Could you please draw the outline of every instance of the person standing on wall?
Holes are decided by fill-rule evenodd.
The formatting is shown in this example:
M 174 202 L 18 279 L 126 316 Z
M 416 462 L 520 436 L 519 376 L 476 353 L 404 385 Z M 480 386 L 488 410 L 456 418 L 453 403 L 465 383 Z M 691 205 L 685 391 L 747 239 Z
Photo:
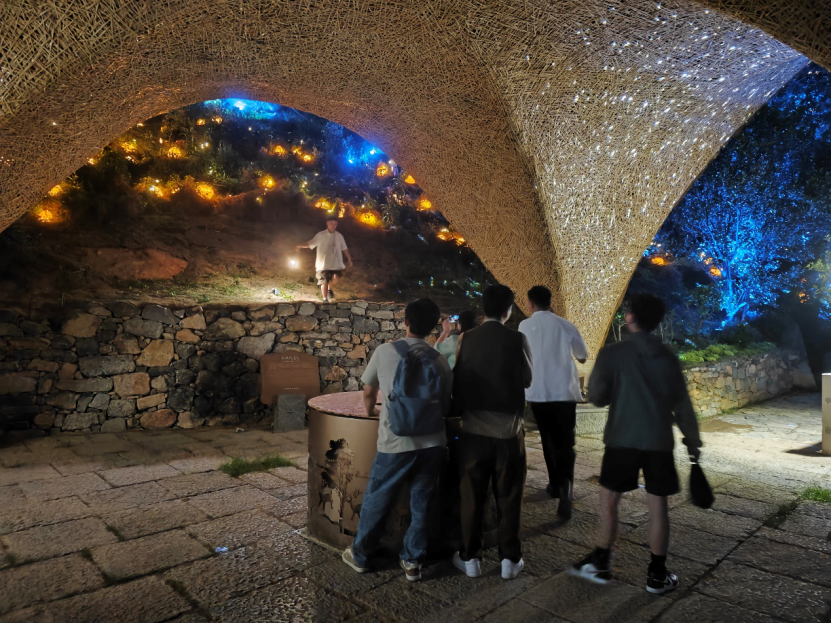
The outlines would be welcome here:
M 556 315 L 551 309 L 551 291 L 543 286 L 535 286 L 527 292 L 530 317 L 519 324 L 519 331 L 525 335 L 530 345 L 534 364 L 533 383 L 525 392 L 526 399 L 530 405 L 540 433 L 549 479 L 546 491 L 551 497 L 560 499 L 557 512 L 561 518 L 570 519 L 572 512 L 571 504 L 576 454 L 574 450 L 577 402 L 582 402 L 578 373 L 574 360 L 584 363 L 588 356 L 585 342 L 576 327 L 569 321 Z
M 656 595 L 674 590 L 680 584 L 677 575 L 667 570 L 666 563 L 670 533 L 667 497 L 680 491 L 673 455 L 674 439 L 672 426 L 674 421 L 681 430 L 690 459 L 695 463 L 699 460 L 701 443 L 697 419 L 689 396 L 679 360 L 652 332 L 660 325 L 665 313 L 664 301 L 654 295 L 640 294 L 631 299 L 625 319 L 631 338 L 601 349 L 589 381 L 588 398 L 598 406 L 610 406 L 604 437 L 605 448 L 600 475 L 600 529 L 595 550 L 584 559 L 572 565 L 571 572 L 596 583 L 606 583 L 611 579 L 610 554 L 618 529 L 618 507 L 622 493 L 638 489 L 639 472 L 643 471 L 650 519 L 649 540 L 651 559 L 647 572 L 647 590 Z
M 487 288 L 483 294 L 483 306 L 486 319 L 478 328 L 466 332 L 460 337 L 454 376 L 454 412 L 461 415 L 461 431 L 458 442 L 458 464 L 460 480 L 460 508 L 462 548 L 453 555 L 453 565 L 470 577 L 480 577 L 483 548 L 483 523 L 489 487 L 492 486 L 498 509 L 498 541 L 503 579 L 514 579 L 523 569 L 522 547 L 519 534 L 522 499 L 526 472 L 526 455 L 522 421 L 525 405 L 524 389 L 531 385 L 533 370 L 530 348 L 524 335 L 503 325 L 511 316 L 514 294 L 507 286 L 495 285 Z
M 336 297 L 332 288 L 337 284 L 345 268 L 343 257 L 347 259 L 349 268 L 353 268 L 353 261 L 342 234 L 336 231 L 339 219 L 333 214 L 326 218 L 326 229 L 317 233 L 311 240 L 303 244 L 297 245 L 296 250 L 307 248 L 316 250 L 316 257 L 315 266 L 317 282 L 321 289 L 322 298 L 324 303 L 328 303 Z
M 352 545 L 343 552 L 342 560 L 359 574 L 370 571 L 370 559 L 385 531 L 388 512 L 397 501 L 400 490 L 407 484 L 410 489 L 411 522 L 406 532 L 400 558 L 400 564 L 409 582 L 421 580 L 421 567 L 427 550 L 429 506 L 437 491 L 439 475 L 445 464 L 446 452 L 445 417 L 449 411 L 452 386 L 452 372 L 445 358 L 425 341 L 440 320 L 439 308 L 432 300 L 425 298 L 409 304 L 405 310 L 406 339 L 380 345 L 373 354 L 363 375 L 365 409 L 369 417 L 376 415 L 376 402 L 379 391 L 383 398 L 379 421 L 377 453 L 372 466 L 368 485 L 363 497 L 357 535 Z

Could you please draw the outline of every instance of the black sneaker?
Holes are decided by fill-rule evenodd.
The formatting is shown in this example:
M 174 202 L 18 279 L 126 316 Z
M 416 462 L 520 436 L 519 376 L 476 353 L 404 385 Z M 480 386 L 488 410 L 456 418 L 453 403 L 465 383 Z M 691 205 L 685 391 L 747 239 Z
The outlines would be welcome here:
M 648 572 L 647 591 L 653 594 L 663 594 L 675 590 L 679 584 L 679 580 L 677 575 L 666 570 L 662 577 L 654 572 Z
M 329 299 L 330 301 L 334 301 L 336 297 L 334 291 L 330 289 L 329 292 Z
M 611 572 L 609 563 L 604 564 L 599 561 L 599 557 L 593 552 L 578 562 L 572 564 L 569 569 L 570 573 L 575 576 L 581 577 L 597 584 L 605 584 L 611 581 Z

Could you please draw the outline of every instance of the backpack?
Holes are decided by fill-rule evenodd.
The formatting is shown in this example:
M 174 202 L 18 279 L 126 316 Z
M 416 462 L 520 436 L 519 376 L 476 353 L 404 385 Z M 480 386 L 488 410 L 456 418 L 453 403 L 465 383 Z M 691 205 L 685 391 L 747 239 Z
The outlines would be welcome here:
M 414 350 L 403 340 L 393 342 L 393 346 L 402 358 L 397 367 L 387 407 L 390 428 L 395 435 L 413 437 L 438 433 L 445 429 L 442 384 L 442 374 L 438 358 L 440 354 L 433 348 Z

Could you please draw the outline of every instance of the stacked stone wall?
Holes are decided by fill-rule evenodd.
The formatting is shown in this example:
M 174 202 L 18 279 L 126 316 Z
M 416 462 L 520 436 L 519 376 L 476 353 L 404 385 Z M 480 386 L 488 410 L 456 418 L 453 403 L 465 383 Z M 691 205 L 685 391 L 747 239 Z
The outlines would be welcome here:
M 260 419 L 270 412 L 260 401 L 259 357 L 272 352 L 299 351 L 319 357 L 322 389 L 326 393 L 361 389 L 359 379 L 376 346 L 404 335 L 404 306 L 356 301 L 332 304 L 287 303 L 249 308 L 239 307 L 174 309 L 153 304 L 138 306 L 124 302 L 84 305 L 70 309 L 24 313 L 20 310 L 0 310 L 0 429 L 34 428 L 49 431 L 117 431 L 139 427 L 151 429 L 224 425 Z
M 711 416 L 719 414 L 726 410 L 741 407 L 748 404 L 760 402 L 788 393 L 794 389 L 794 376 L 801 361 L 798 356 L 782 351 L 775 351 L 751 357 L 733 359 L 697 365 L 684 370 L 690 395 L 697 413 L 701 416 Z

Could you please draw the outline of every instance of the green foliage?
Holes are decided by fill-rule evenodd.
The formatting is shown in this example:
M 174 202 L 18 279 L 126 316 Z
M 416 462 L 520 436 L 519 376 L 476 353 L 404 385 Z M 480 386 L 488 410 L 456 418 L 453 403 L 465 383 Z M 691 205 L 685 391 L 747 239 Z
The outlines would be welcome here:
M 804 500 L 831 503 L 831 489 L 818 486 L 805 488 L 800 494 L 800 498 Z
M 713 344 L 701 349 L 689 350 L 679 353 L 679 359 L 683 362 L 689 364 L 697 364 L 715 362 L 721 359 L 732 357 L 747 357 L 765 353 L 775 349 L 775 345 L 769 342 L 758 342 L 742 347 L 725 344 Z
M 291 461 L 279 455 L 273 455 L 259 459 L 249 460 L 238 457 L 234 457 L 232 460 L 221 465 L 219 469 L 230 476 L 238 478 L 242 475 L 253 472 L 265 471 L 280 467 L 294 466 Z

